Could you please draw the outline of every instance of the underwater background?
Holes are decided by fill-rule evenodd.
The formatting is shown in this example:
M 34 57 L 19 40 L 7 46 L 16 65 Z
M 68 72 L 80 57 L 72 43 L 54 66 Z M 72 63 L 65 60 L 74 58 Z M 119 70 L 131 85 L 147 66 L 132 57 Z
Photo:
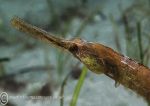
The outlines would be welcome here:
M 60 93 L 63 86 L 64 92 L 63 96 L 64 106 L 71 106 L 70 103 L 77 83 L 82 70 L 83 65 L 69 53 L 63 50 L 60 50 L 52 46 L 34 39 L 26 34 L 16 30 L 10 25 L 10 21 L 15 15 L 23 19 L 27 22 L 63 38 L 70 39 L 77 37 L 88 41 L 101 43 L 111 48 L 120 53 L 128 56 L 147 66 L 150 66 L 149 60 L 150 56 L 150 0 L 0 0 L 0 92 L 6 92 L 9 96 L 7 106 L 62 106 L 61 102 Z M 90 71 L 88 71 L 77 101 L 77 106 L 148 106 L 145 100 L 134 92 L 126 88 L 121 85 L 115 86 L 115 82 L 103 74 L 99 75 L 95 74 Z M 141 34 L 139 41 L 138 37 L 138 29 L 137 25 L 140 25 Z M 142 49 L 140 49 L 139 45 L 140 41 L 142 45 Z M 45 97 L 51 97 L 49 98 L 43 98 Z

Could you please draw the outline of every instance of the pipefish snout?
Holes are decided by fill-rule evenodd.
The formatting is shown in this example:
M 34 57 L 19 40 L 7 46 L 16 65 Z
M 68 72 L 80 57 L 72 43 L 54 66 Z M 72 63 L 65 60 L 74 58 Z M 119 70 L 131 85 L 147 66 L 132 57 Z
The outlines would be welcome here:
M 14 17 L 11 21 L 12 26 L 19 30 L 27 33 L 31 35 L 35 38 L 43 41 L 56 46 L 57 47 L 68 50 L 71 53 L 84 64 L 87 68 L 93 72 L 98 74 L 103 73 L 117 82 L 128 88 L 129 88 L 145 98 L 149 103 L 150 99 L 150 69 L 147 67 L 129 58 L 118 53 L 110 48 L 98 43 L 90 42 L 85 41 L 80 39 L 66 40 L 62 38 L 57 37 L 37 27 L 31 25 L 27 23 L 21 19 L 17 17 Z

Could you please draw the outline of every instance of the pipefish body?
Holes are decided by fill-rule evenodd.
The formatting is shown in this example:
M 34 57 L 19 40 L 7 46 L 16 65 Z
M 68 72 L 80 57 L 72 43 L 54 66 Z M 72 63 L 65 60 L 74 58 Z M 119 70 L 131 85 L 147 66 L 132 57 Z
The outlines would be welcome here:
M 145 98 L 149 103 L 150 99 L 150 69 L 147 67 L 133 60 L 128 57 L 121 55 L 123 54 L 118 53 L 112 49 L 101 44 L 92 42 L 88 42 L 84 40 L 80 39 L 66 40 L 62 38 L 57 37 L 35 26 L 29 24 L 25 22 L 21 19 L 17 17 L 14 17 L 11 21 L 12 26 L 19 30 L 27 33 L 31 35 L 35 38 L 43 41 L 53 45 L 60 48 L 67 50 L 83 63 L 88 69 L 97 74 L 103 73 L 117 82 L 128 88 L 129 88 Z

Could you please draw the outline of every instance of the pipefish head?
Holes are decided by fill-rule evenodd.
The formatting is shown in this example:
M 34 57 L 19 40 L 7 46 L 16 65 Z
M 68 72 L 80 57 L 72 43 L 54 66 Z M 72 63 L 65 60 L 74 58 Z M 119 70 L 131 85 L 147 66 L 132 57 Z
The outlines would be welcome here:
M 99 57 L 99 52 L 97 52 L 97 50 L 96 46 L 102 46 L 96 43 L 88 42 L 84 40 L 80 39 L 74 39 L 70 41 L 72 42 L 69 48 L 68 49 L 71 53 L 83 63 L 85 64 L 83 65 L 86 65 L 88 69 L 89 69 L 93 72 L 98 74 L 102 73 L 102 70 L 104 70 L 103 64 L 104 64 L 102 59 L 100 58 Z
M 14 17 L 11 21 L 12 26 L 13 26 L 17 29 L 24 32 L 29 34 L 30 35 L 35 38 L 43 41 L 58 47 L 62 49 L 65 49 L 72 53 L 72 54 L 82 62 L 92 71 L 96 73 L 101 73 L 101 70 L 103 70 L 103 60 L 98 56 L 100 56 L 99 53 L 101 47 L 102 46 L 96 43 L 87 42 L 87 41 L 79 39 L 67 40 L 54 36 L 54 35 L 47 32 L 37 27 L 27 23 L 21 19 L 17 17 Z

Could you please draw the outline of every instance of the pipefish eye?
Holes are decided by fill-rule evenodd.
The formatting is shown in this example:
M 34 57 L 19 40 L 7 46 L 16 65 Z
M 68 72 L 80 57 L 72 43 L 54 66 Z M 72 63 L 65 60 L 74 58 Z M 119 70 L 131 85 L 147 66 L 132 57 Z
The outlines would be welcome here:
M 79 52 L 78 51 L 79 49 L 77 45 L 75 44 L 74 44 L 70 46 L 69 51 L 73 53 Z

